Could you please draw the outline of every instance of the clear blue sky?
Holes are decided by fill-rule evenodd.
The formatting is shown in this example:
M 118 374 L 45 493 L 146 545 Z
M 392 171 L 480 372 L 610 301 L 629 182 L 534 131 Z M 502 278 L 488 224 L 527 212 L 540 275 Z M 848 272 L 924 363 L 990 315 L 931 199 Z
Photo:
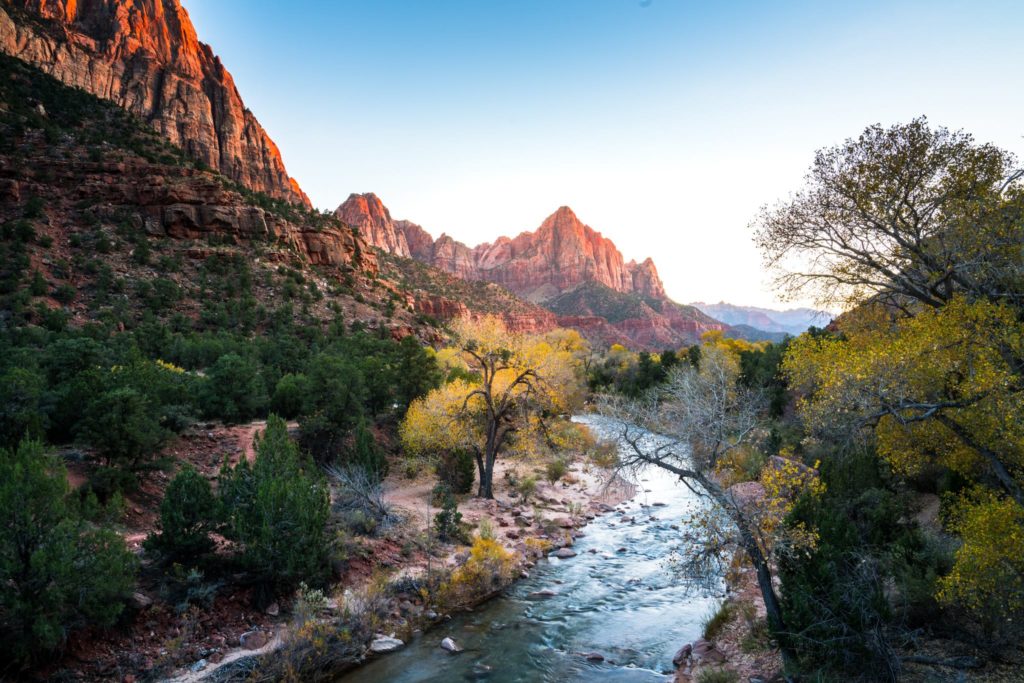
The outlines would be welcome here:
M 628 258 L 654 257 L 671 296 L 681 301 L 702 300 L 773 304 L 747 225 L 759 207 L 797 189 L 815 150 L 858 134 L 868 123 L 904 121 L 925 113 L 934 123 L 962 129 L 1019 153 L 1024 151 L 1024 2 L 694 2 L 679 0 L 593 0 L 359 1 L 183 0 L 203 41 L 211 44 L 234 76 L 242 96 L 280 147 L 288 168 L 319 208 L 334 208 L 352 192 L 376 191 L 397 218 L 413 219 L 436 236 L 443 231 L 471 244 L 532 229 L 560 205 L 570 205 L 585 222 L 613 239 Z

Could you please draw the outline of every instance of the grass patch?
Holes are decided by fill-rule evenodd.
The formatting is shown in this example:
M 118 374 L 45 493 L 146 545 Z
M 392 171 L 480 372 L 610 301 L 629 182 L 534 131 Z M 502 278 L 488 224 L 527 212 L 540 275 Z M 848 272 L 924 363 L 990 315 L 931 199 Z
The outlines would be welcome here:
M 739 683 L 739 677 L 737 673 L 723 669 L 701 669 L 696 677 L 696 683 Z
M 735 604 L 729 601 L 725 601 L 718 606 L 717 610 L 706 616 L 702 622 L 703 636 L 706 640 L 713 641 L 720 635 L 724 629 L 732 620 L 736 613 L 736 609 Z
M 771 649 L 771 636 L 766 619 L 759 619 L 748 623 L 749 628 L 743 637 L 740 642 L 740 648 L 742 652 L 750 654 L 754 653 L 763 652 Z

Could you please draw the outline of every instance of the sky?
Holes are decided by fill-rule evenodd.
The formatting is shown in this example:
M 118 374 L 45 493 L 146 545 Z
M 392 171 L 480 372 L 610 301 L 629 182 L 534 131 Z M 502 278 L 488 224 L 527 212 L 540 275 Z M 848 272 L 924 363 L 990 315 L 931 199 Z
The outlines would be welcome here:
M 816 149 L 840 143 L 874 123 L 888 125 L 926 114 L 933 124 L 963 129 L 1024 157 L 1024 40 L 1024 2 L 823 2 L 643 0 L 332 0 L 183 0 L 201 40 L 210 44 L 232 74 L 243 99 L 279 146 L 288 169 L 319 208 L 335 209 L 352 192 L 376 192 L 396 218 L 413 220 L 436 237 L 443 231 L 471 245 L 534 229 L 562 204 L 616 243 L 627 259 L 653 257 L 672 299 L 780 306 L 751 237 L 750 224 L 761 206 L 778 202 L 799 189 Z

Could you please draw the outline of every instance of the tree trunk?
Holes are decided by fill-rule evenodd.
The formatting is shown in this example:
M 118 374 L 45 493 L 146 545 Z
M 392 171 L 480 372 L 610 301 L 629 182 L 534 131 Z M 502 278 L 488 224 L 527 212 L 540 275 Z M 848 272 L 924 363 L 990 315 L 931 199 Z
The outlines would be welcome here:
M 697 476 L 698 482 L 716 501 L 726 512 L 736 525 L 740 535 L 740 541 L 755 569 L 758 585 L 766 610 L 767 621 L 771 632 L 777 640 L 783 663 L 783 672 L 791 671 L 795 662 L 795 656 L 788 642 L 787 631 L 779 598 L 774 588 L 770 566 L 752 530 L 747 527 L 748 521 L 741 511 L 720 486 L 715 482 L 705 476 Z
M 486 475 L 484 460 L 482 455 L 478 448 L 474 448 L 474 457 L 478 471 L 478 497 L 484 497 L 483 491 L 483 487 Z

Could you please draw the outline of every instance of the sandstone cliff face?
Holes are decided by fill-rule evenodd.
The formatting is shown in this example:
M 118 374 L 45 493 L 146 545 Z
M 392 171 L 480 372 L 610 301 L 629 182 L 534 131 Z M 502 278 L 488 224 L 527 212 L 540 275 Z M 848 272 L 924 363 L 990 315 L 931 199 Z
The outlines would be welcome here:
M 391 253 L 410 258 L 410 251 L 404 232 L 397 228 L 388 210 L 374 193 L 353 194 L 335 210 L 335 216 L 344 223 L 358 230 L 362 238 L 369 244 Z
M 238 193 L 224 188 L 210 173 L 134 160 L 115 162 L 94 162 L 78 160 L 45 160 L 25 167 L 0 155 L 0 186 L 13 196 L 29 195 L 46 197 L 53 213 L 62 206 L 91 205 L 113 215 L 131 215 L 149 236 L 179 239 L 199 239 L 213 235 L 239 243 L 266 242 L 283 244 L 312 264 L 373 273 L 377 270 L 375 255 L 349 230 L 341 226 L 315 227 L 305 224 L 297 224 L 265 209 L 247 204 Z
M 193 24 L 177 0 L 11 0 L 0 8 L 0 51 L 32 64 L 68 84 L 114 102 L 144 120 L 193 157 L 251 189 L 309 206 L 308 198 L 286 171 L 279 150 L 241 99 L 232 78 L 208 45 L 199 42 Z

